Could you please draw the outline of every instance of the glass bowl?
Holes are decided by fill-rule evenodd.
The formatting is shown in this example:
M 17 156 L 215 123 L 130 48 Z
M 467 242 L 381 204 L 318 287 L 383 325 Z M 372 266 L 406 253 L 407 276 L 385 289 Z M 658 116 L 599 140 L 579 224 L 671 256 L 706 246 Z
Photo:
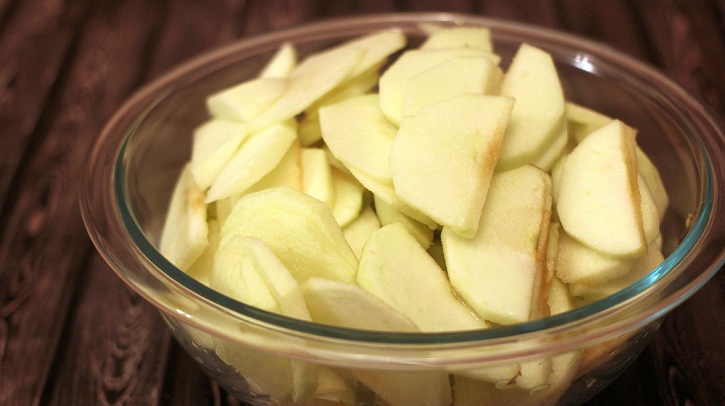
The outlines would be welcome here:
M 288 401 L 290 378 L 299 385 L 301 371 L 318 370 L 318 392 L 328 393 L 309 404 L 327 404 L 352 398 L 360 404 L 446 404 L 451 402 L 451 387 L 456 404 L 470 404 L 482 398 L 493 404 L 581 404 L 612 382 L 647 344 L 662 317 L 703 285 L 723 264 L 725 165 L 725 138 L 712 116 L 690 95 L 658 71 L 605 46 L 562 33 L 510 22 L 463 15 L 439 14 L 391 14 L 326 21 L 243 40 L 200 57 L 172 71 L 137 92 L 108 122 L 92 151 L 82 184 L 81 203 L 84 220 L 93 242 L 111 267 L 127 284 L 159 309 L 177 339 L 214 379 L 234 395 L 251 404 L 275 404 Z M 384 333 L 332 327 L 296 320 L 259 310 L 221 295 L 175 268 L 156 249 L 174 181 L 190 155 L 192 130 L 206 119 L 205 96 L 255 75 L 283 41 L 294 42 L 302 56 L 353 37 L 394 26 L 404 30 L 412 45 L 424 38 L 421 23 L 485 26 L 491 29 L 496 52 L 502 56 L 504 67 L 522 41 L 550 52 L 559 71 L 567 99 L 595 109 L 639 128 L 638 142 L 660 170 L 671 200 L 662 228 L 665 261 L 644 278 L 613 295 L 559 315 L 530 322 L 475 331 L 440 333 Z M 571 366 L 556 383 L 526 390 L 506 390 L 507 382 L 486 382 L 458 378 L 510 364 L 557 362 Z

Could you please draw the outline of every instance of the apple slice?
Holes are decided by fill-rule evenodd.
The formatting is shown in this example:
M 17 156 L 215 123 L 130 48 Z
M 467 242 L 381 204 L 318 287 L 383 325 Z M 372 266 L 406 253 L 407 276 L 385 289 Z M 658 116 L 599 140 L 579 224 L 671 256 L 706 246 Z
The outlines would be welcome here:
M 498 93 L 501 78 L 503 74 L 500 68 L 488 58 L 480 56 L 472 57 L 457 57 L 446 61 L 408 79 L 408 83 L 405 89 L 405 95 L 403 107 L 403 117 L 416 114 L 417 112 L 430 105 L 458 95 L 462 93 L 483 94 L 493 94 Z
M 219 247 L 220 237 L 220 223 L 215 219 L 208 219 L 208 244 L 206 248 L 203 252 L 190 268 L 186 272 L 195 279 L 208 286 L 213 268 L 214 257 Z
M 630 285 L 648 274 L 664 261 L 664 257 L 660 249 L 654 243 L 648 247 L 648 252 L 646 256 L 637 261 L 628 273 L 620 277 L 595 286 L 589 286 L 579 283 L 570 283 L 570 294 L 574 297 L 581 298 L 587 301 L 593 301 L 603 298 L 619 291 Z
M 300 284 L 310 277 L 315 276 L 351 283 L 355 280 L 358 261 L 326 204 L 306 194 L 288 186 L 282 186 L 261 191 L 242 197 L 238 202 L 222 227 L 222 245 L 235 235 L 246 235 L 256 237 L 264 241 L 267 245 L 290 271 Z
M 335 104 L 342 101 L 367 94 L 376 86 L 379 78 L 379 74 L 376 70 L 359 76 L 338 87 L 319 99 L 304 111 L 301 115 L 299 129 L 299 135 L 302 145 L 307 146 L 313 145 L 322 139 L 322 133 L 319 115 L 319 109 L 325 106 Z
M 378 105 L 378 95 L 370 94 L 349 99 L 320 109 L 320 122 L 323 139 L 333 155 L 349 168 L 354 168 L 365 173 L 379 182 L 392 184 L 389 159 L 397 128 L 388 122 L 381 112 Z
M 245 123 L 252 121 L 279 99 L 287 90 L 289 83 L 287 79 L 255 78 L 244 82 L 211 95 L 206 100 L 207 109 L 212 117 Z
M 272 126 L 261 132 L 251 135 L 229 161 L 219 174 L 207 193 L 206 202 L 208 203 L 243 192 L 261 179 L 276 167 L 280 162 L 297 138 L 296 125 L 292 120 L 284 123 Z
M 472 48 L 445 48 L 447 49 L 409 50 L 402 54 L 382 75 L 379 82 L 380 108 L 385 116 L 395 125 L 401 124 L 405 95 L 408 79 L 437 65 L 453 58 L 464 56 L 483 56 L 491 59 L 497 65 L 501 59 L 496 55 Z
M 427 225 L 432 230 L 438 228 L 438 224 L 426 215 L 406 204 L 399 198 L 392 184 L 388 184 L 380 182 L 363 172 L 351 167 L 349 169 L 351 173 L 365 188 L 384 201 L 393 208 L 420 222 Z
M 303 111 L 318 99 L 336 87 L 346 79 L 364 54 L 364 50 L 353 48 L 337 48 L 311 55 L 304 60 L 290 73 L 286 90 L 262 113 L 250 123 L 250 132 L 256 132 L 276 124 L 293 118 Z
M 330 165 L 325 151 L 319 148 L 302 148 L 301 153 L 302 177 L 303 191 L 309 195 L 325 203 L 331 210 L 335 205 L 335 192 Z
M 423 248 L 427 250 L 433 241 L 434 235 L 433 231 L 429 227 L 397 210 L 379 197 L 374 195 L 374 200 L 375 210 L 382 226 L 398 222 L 402 223 L 411 235 L 420 243 Z
M 324 324 L 356 329 L 379 331 L 402 332 L 413 332 L 420 331 L 414 322 L 398 311 L 389 306 L 382 300 L 356 285 L 325 279 L 312 277 L 302 284 L 302 290 L 313 321 Z
M 344 236 L 350 246 L 358 259 L 360 258 L 363 248 L 369 237 L 373 232 L 381 228 L 381 224 L 375 212 L 368 206 L 357 218 L 343 229 Z
M 351 79 L 370 72 L 380 66 L 390 55 L 404 47 L 407 41 L 405 34 L 400 29 L 395 28 L 383 30 L 345 42 L 339 48 L 363 49 L 364 53 L 350 74 Z
M 193 138 L 191 162 L 191 170 L 195 180 L 200 189 L 205 190 L 209 188 L 227 163 L 234 155 L 240 146 L 249 134 L 245 124 L 221 119 L 211 119 L 200 126 L 194 131 Z
M 364 187 L 352 176 L 342 172 L 334 167 L 331 170 L 332 180 L 335 196 L 335 203 L 332 209 L 333 215 L 340 226 L 344 228 L 360 215 L 363 207 L 363 198 L 365 191 Z
M 208 236 L 207 209 L 204 200 L 204 193 L 195 183 L 189 163 L 183 168 L 174 188 L 162 231 L 159 246 L 160 251 L 170 262 L 183 271 L 187 271 L 202 254 L 208 245 Z
M 488 28 L 482 27 L 456 26 L 458 27 L 452 27 L 440 29 L 430 34 L 420 47 L 420 49 L 462 48 L 472 48 L 491 53 L 493 52 L 493 47 L 490 30 Z
M 395 191 L 402 201 L 444 226 L 464 237 L 472 237 L 476 232 L 481 211 L 492 175 L 498 159 L 498 154 L 514 101 L 509 98 L 468 94 L 462 94 L 429 106 L 413 116 L 408 116 L 403 119 L 390 154 L 390 165 Z
M 588 108 L 572 102 L 566 102 L 566 116 L 568 128 L 571 136 L 575 139 L 577 143 L 582 141 L 587 135 L 609 123 L 613 120 L 612 118 Z
M 637 165 L 638 171 L 644 179 L 658 209 L 660 220 L 663 218 L 669 204 L 669 199 L 658 169 L 641 148 L 638 145 L 635 150 L 637 158 Z
M 258 75 L 259 78 L 285 78 L 289 76 L 297 64 L 297 51 L 293 44 L 289 42 L 284 42 L 278 49 L 269 61 Z
M 423 331 L 454 331 L 487 328 L 487 324 L 476 316 L 459 300 L 454 295 L 446 275 L 438 265 L 427 253 L 401 223 L 394 223 L 383 227 L 371 234 L 362 252 L 357 277 L 358 285 L 379 298 L 389 305 L 407 316 Z
M 647 245 L 644 231 L 637 177 L 637 163 L 635 149 L 635 131 L 618 120 L 610 123 L 588 135 L 568 156 L 564 165 L 558 190 L 557 211 L 563 228 L 570 236 L 599 253 L 622 258 L 638 258 L 646 254 Z
M 452 404 L 451 386 L 446 373 L 434 371 L 415 372 L 362 370 L 350 369 L 351 374 L 365 386 L 375 392 L 384 403 L 379 402 L 375 404 L 383 404 L 391 406 L 448 406 Z
M 511 97 L 516 100 L 501 150 L 498 171 L 504 171 L 535 162 L 553 144 L 565 125 L 565 101 L 562 88 L 551 56 L 544 51 L 523 43 L 519 48 L 504 76 L 501 86 L 500 95 Z
M 290 186 L 301 191 L 303 190 L 301 154 L 301 147 L 299 141 L 294 140 L 287 151 L 280 161 L 278 165 L 265 175 L 264 177 L 240 194 L 230 197 L 235 204 L 243 195 L 270 188 L 280 186 Z
M 551 209 L 551 185 L 549 175 L 534 166 L 528 165 L 493 176 L 476 235 L 472 238 L 461 237 L 451 229 L 444 227 L 441 236 L 448 272 L 452 285 L 465 301 L 486 320 L 501 324 L 511 324 L 529 321 L 534 295 L 533 290 L 544 269 Z
M 580 283 L 595 286 L 627 274 L 638 260 L 630 258 L 617 258 L 601 254 L 582 244 L 566 233 L 560 233 L 556 274 L 566 283 Z

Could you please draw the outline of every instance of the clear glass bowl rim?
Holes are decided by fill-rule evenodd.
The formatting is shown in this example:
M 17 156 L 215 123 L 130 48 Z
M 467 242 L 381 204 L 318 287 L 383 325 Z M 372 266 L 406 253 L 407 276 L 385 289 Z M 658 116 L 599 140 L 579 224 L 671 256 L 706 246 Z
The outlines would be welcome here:
M 106 125 L 93 150 L 81 188 L 81 207 L 84 221 L 94 243 L 106 260 L 122 279 L 165 313 L 204 330 L 224 334 L 205 321 L 193 316 L 190 309 L 181 310 L 178 303 L 170 302 L 156 296 L 136 278 L 131 276 L 126 269 L 139 265 L 127 263 L 114 250 L 122 246 L 138 260 L 151 276 L 172 289 L 197 300 L 224 315 L 243 323 L 254 323 L 280 333 L 328 342 L 391 347 L 395 351 L 422 346 L 447 347 L 498 345 L 548 337 L 540 350 L 575 348 L 585 342 L 600 341 L 635 329 L 657 319 L 690 296 L 720 268 L 725 260 L 722 252 L 704 255 L 705 248 L 714 247 L 717 232 L 725 230 L 723 223 L 715 214 L 722 214 L 721 192 L 725 187 L 723 161 L 711 158 L 724 149 L 723 134 L 716 121 L 699 102 L 657 70 L 598 43 L 553 30 L 483 17 L 446 13 L 400 13 L 346 18 L 319 22 L 249 38 L 205 54 L 182 65 L 145 86 L 126 102 Z M 477 331 L 408 334 L 361 331 L 309 323 L 262 311 L 221 295 L 193 279 L 164 259 L 144 235 L 125 201 L 124 177 L 125 171 L 123 156 L 129 139 L 143 115 L 156 100 L 175 89 L 178 78 L 190 80 L 214 69 L 215 64 L 226 64 L 225 59 L 242 50 L 297 37 L 359 29 L 368 30 L 396 25 L 410 25 L 425 22 L 484 25 L 491 28 L 495 36 L 527 37 L 590 54 L 603 63 L 613 64 L 644 83 L 652 82 L 650 90 L 662 97 L 680 102 L 687 122 L 706 137 L 693 134 L 703 156 L 701 202 L 694 225 L 676 251 L 646 278 L 611 296 L 564 314 L 520 324 Z M 103 175 L 88 175 L 100 166 L 104 157 L 115 156 L 112 171 Z M 92 207 L 100 201 L 113 202 L 115 207 Z M 684 272 L 694 265 L 702 267 L 702 272 Z

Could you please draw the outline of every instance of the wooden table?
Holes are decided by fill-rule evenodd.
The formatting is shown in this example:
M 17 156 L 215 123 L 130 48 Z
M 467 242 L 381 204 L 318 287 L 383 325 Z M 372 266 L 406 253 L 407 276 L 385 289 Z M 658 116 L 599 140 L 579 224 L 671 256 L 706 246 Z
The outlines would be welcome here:
M 602 1 L 554 0 L 341 1 L 187 0 L 0 0 L 0 405 L 58 404 L 63 405 L 103 404 L 226 405 L 239 404 L 201 372 L 193 360 L 174 342 L 156 310 L 127 289 L 94 250 L 83 226 L 78 207 L 78 181 L 90 147 L 105 121 L 132 92 L 177 64 L 210 49 L 258 33 L 342 15 L 402 11 L 453 11 L 509 19 L 559 29 L 597 40 L 658 67 L 707 105 L 720 119 L 725 118 L 725 0 Z M 725 273 L 720 273 L 683 305 L 668 315 L 652 343 L 617 382 L 590 402 L 594 405 L 725 405 Z

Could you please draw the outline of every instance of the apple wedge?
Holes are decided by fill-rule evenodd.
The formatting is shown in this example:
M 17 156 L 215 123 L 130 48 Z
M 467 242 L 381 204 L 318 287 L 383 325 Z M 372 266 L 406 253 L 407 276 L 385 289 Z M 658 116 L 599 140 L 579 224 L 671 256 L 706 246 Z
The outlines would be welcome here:
M 255 119 L 280 98 L 287 90 L 289 83 L 288 79 L 256 78 L 216 93 L 208 97 L 206 101 L 207 109 L 212 117 L 245 123 L 249 123 Z
M 294 140 L 278 164 L 258 181 L 243 192 L 229 198 L 235 203 L 244 195 L 270 188 L 280 186 L 290 186 L 302 192 L 303 189 L 301 153 L 302 149 L 299 142 Z M 215 201 L 217 203 L 225 199 Z
M 500 95 L 511 97 L 516 100 L 502 146 L 497 171 L 504 171 L 535 162 L 553 144 L 565 125 L 565 99 L 555 66 L 550 55 L 544 51 L 527 44 L 521 44 L 501 82 Z
M 426 251 L 429 247 L 434 239 L 434 232 L 426 225 L 406 215 L 393 207 L 377 196 L 373 196 L 375 210 L 381 225 L 385 226 L 397 222 L 402 223 L 408 231 L 421 245 Z
M 501 78 L 503 74 L 500 68 L 489 59 L 483 56 L 474 56 L 472 57 L 457 57 L 446 61 L 408 79 L 406 88 L 402 115 L 404 117 L 416 114 L 417 112 L 430 105 L 464 93 L 481 94 L 497 94 L 500 86 Z
M 340 227 L 344 228 L 360 215 L 363 208 L 363 199 L 365 191 L 364 187 L 352 176 L 345 173 L 333 167 L 331 170 L 332 180 L 335 197 L 335 203 L 331 210 Z
M 208 286 L 213 268 L 214 257 L 219 247 L 220 237 L 220 223 L 215 219 L 208 219 L 208 245 L 200 256 L 186 272 L 189 275 L 200 282 Z
M 390 154 L 390 167 L 396 193 L 403 202 L 426 215 L 436 222 L 464 237 L 472 237 L 475 233 L 490 181 L 497 163 L 499 151 L 514 101 L 510 98 L 469 94 L 462 94 L 429 106 L 413 116 L 408 116 L 403 119 Z
M 237 151 L 239 147 L 249 135 L 246 124 L 220 119 L 211 119 L 200 126 L 194 131 L 193 138 L 191 161 L 191 171 L 198 186 L 201 190 L 206 190 L 211 186 L 218 175 Z
M 369 237 L 373 232 L 381 228 L 381 224 L 375 212 L 371 207 L 367 207 L 357 218 L 343 229 L 344 236 L 350 246 L 358 259 L 360 258 L 363 248 Z
M 551 184 L 549 175 L 536 167 L 528 165 L 493 176 L 476 234 L 473 238 L 462 237 L 449 228 L 444 227 L 441 236 L 449 277 L 453 286 L 467 304 L 486 320 L 501 324 L 510 324 L 529 321 L 534 295 L 533 289 L 544 271 L 551 210 Z
M 334 207 L 336 198 L 330 165 L 325 151 L 319 148 L 302 148 L 301 153 L 302 177 L 303 191 L 309 195 L 325 203 L 331 209 Z
M 357 284 L 409 318 L 423 331 L 455 331 L 487 328 L 487 323 L 480 319 L 458 299 L 454 295 L 445 273 L 420 245 L 401 223 L 394 223 L 383 227 L 371 234 L 362 252 L 357 277 Z
M 306 194 L 288 186 L 282 186 L 261 191 L 241 197 L 222 227 L 221 245 L 236 235 L 246 235 L 256 237 L 264 241 L 267 245 L 290 271 L 299 284 L 312 276 L 316 276 L 350 283 L 354 282 L 358 264 L 358 259 L 348 244 L 340 228 L 326 204 Z
M 253 134 L 248 138 L 220 172 L 207 192 L 206 201 L 208 203 L 243 192 L 261 179 L 276 167 L 280 162 L 297 138 L 296 125 L 292 120 L 284 123 L 272 126 L 263 131 Z
M 256 132 L 278 123 L 291 119 L 304 110 L 321 97 L 335 88 L 346 79 L 364 54 L 364 50 L 353 48 L 337 48 L 311 55 L 298 64 L 289 75 L 287 88 L 274 102 L 250 123 L 250 131 Z
M 289 76 L 297 64 L 298 60 L 297 51 L 293 44 L 289 42 L 284 42 L 278 49 L 269 61 L 258 75 L 259 78 L 285 78 Z
M 564 165 L 558 190 L 557 212 L 563 228 L 567 234 L 597 252 L 618 258 L 638 258 L 646 254 L 647 245 L 644 230 L 637 176 L 637 162 L 635 150 L 635 131 L 619 121 L 613 121 L 584 138 L 568 156 Z
M 301 285 L 302 291 L 313 321 L 324 324 L 364 330 L 398 332 L 413 332 L 420 331 L 414 322 L 400 312 L 394 309 L 377 297 L 356 285 L 326 279 L 311 277 Z
M 391 151 L 397 130 L 383 115 L 379 108 L 377 94 L 371 94 L 353 98 L 334 104 L 326 106 L 320 109 L 320 122 L 323 140 L 334 156 L 349 168 L 354 168 L 366 174 L 381 183 L 392 184 L 389 159 Z
M 405 95 L 408 79 L 448 60 L 458 57 L 467 57 L 483 56 L 489 58 L 497 65 L 500 58 L 494 54 L 471 48 L 447 48 L 443 49 L 429 49 L 425 50 L 417 49 L 406 51 L 381 75 L 379 83 L 380 108 L 385 116 L 395 125 L 400 125 L 403 114 Z
M 196 184 L 190 169 L 189 163 L 182 170 L 172 193 L 160 240 L 159 250 L 170 262 L 183 271 L 187 271 L 202 254 L 208 245 L 208 236 L 207 209 L 204 200 L 204 193 Z
M 429 34 L 427 39 L 421 44 L 420 49 L 434 49 L 457 48 L 472 48 L 491 53 L 493 52 L 493 47 L 490 30 L 484 27 L 476 27 L 458 26 L 454 27 L 443 28 Z

